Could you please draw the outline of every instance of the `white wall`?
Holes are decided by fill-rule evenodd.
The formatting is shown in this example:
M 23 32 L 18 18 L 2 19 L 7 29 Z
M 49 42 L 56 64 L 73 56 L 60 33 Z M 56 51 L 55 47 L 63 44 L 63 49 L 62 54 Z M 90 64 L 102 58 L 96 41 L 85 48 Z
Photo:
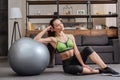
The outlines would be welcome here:
M 39 15 L 38 14 L 42 15 L 46 14 L 47 15 L 51 14 L 51 15 L 55 13 L 53 12 L 57 12 L 57 6 L 55 5 L 30 5 L 29 8 L 30 10 L 29 11 L 31 15 L 37 15 L 35 14 Z M 87 13 L 86 10 L 87 9 L 85 4 L 81 5 L 83 4 L 79 5 L 80 4 L 70 5 L 69 3 L 68 7 L 71 7 L 72 5 L 73 10 L 73 14 L 76 15 L 77 14 L 77 10 L 85 10 L 85 15 Z M 30 21 L 34 23 L 43 23 L 48 22 L 51 20 L 47 19 L 31 19 Z M 63 5 L 60 5 L 59 10 L 59 14 L 63 14 L 62 15 L 64 14 L 64 10 L 63 9 L 67 4 Z M 88 19 L 82 18 L 83 19 L 79 18 L 80 19 L 76 18 L 76 22 L 81 22 L 79 21 L 84 22 L 88 21 L 86 20 Z M 39 14 L 39 12 L 40 12 L 40 13 Z
M 104 7 L 106 5 L 102 4 L 96 4 L 98 5 L 94 4 L 93 7 L 93 14 L 95 14 L 99 12 L 102 13 L 104 13 L 105 10 Z
M 105 5 L 104 9 L 105 7 L 104 11 L 105 9 L 105 13 L 112 12 L 112 13 L 116 13 L 116 5 L 114 4 L 108 4 L 106 5 Z M 106 25 L 109 26 L 116 26 L 116 18 L 106 18 Z
M 23 18 L 19 20 L 18 21 L 21 33 L 22 36 L 24 36 L 25 32 L 25 8 L 26 10 L 25 5 L 26 5 L 25 2 L 27 0 L 8 0 L 8 8 L 9 12 L 8 10 L 8 15 L 11 15 L 9 14 L 10 12 L 10 8 L 15 7 L 19 7 L 21 9 L 22 15 Z M 8 39 L 9 46 L 9 48 L 11 44 L 11 40 L 13 28 L 14 20 L 11 20 L 8 16 L 8 30 L 9 34 L 8 37 L 9 41 Z M 18 40 L 18 37 L 17 38 Z
M 95 13 L 100 12 L 102 14 L 109 14 L 109 12 L 116 13 L 116 4 L 96 4 L 98 5 L 94 5 L 93 8 L 93 14 L 97 14 Z M 112 26 L 116 26 L 116 18 L 106 18 L 105 24 L 109 27 Z

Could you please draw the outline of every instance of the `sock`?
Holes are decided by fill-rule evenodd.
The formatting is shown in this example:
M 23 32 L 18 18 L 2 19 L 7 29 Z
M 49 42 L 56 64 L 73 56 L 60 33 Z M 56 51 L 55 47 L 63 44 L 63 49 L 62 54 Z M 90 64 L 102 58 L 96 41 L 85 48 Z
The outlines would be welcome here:
M 100 74 L 101 72 L 102 74 L 102 70 L 100 69 L 98 69 Z

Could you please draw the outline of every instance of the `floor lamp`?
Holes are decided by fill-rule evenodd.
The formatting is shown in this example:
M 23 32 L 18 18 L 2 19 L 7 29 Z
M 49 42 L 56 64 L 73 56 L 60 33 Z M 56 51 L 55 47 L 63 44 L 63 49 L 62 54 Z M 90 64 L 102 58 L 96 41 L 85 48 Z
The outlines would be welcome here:
M 11 8 L 10 13 L 10 19 L 13 19 L 14 21 L 12 34 L 11 41 L 11 46 L 13 42 L 16 41 L 16 34 L 18 29 L 19 36 L 21 39 L 21 35 L 19 25 L 17 20 L 22 18 L 22 17 L 21 13 L 20 8 L 14 7 L 16 8 Z

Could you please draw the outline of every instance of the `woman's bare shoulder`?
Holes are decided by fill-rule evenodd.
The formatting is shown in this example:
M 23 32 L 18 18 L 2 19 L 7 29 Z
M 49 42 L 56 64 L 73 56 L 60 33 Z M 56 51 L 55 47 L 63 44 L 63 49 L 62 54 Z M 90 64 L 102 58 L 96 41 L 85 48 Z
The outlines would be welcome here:
M 51 42 L 56 42 L 56 38 L 54 37 L 48 37 L 53 41 Z
M 68 34 L 67 33 L 68 37 L 73 38 L 75 36 L 72 34 Z
M 57 41 L 55 37 L 48 37 L 51 38 L 52 41 L 50 43 L 54 49 L 56 46 Z

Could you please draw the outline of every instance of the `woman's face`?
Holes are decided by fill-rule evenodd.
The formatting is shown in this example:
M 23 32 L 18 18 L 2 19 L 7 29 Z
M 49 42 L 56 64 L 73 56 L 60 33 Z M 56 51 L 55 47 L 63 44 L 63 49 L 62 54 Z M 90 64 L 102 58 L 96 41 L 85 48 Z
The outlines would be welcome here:
M 55 32 L 59 32 L 64 30 L 64 26 L 62 22 L 58 19 L 57 19 L 53 22 L 54 30 Z

